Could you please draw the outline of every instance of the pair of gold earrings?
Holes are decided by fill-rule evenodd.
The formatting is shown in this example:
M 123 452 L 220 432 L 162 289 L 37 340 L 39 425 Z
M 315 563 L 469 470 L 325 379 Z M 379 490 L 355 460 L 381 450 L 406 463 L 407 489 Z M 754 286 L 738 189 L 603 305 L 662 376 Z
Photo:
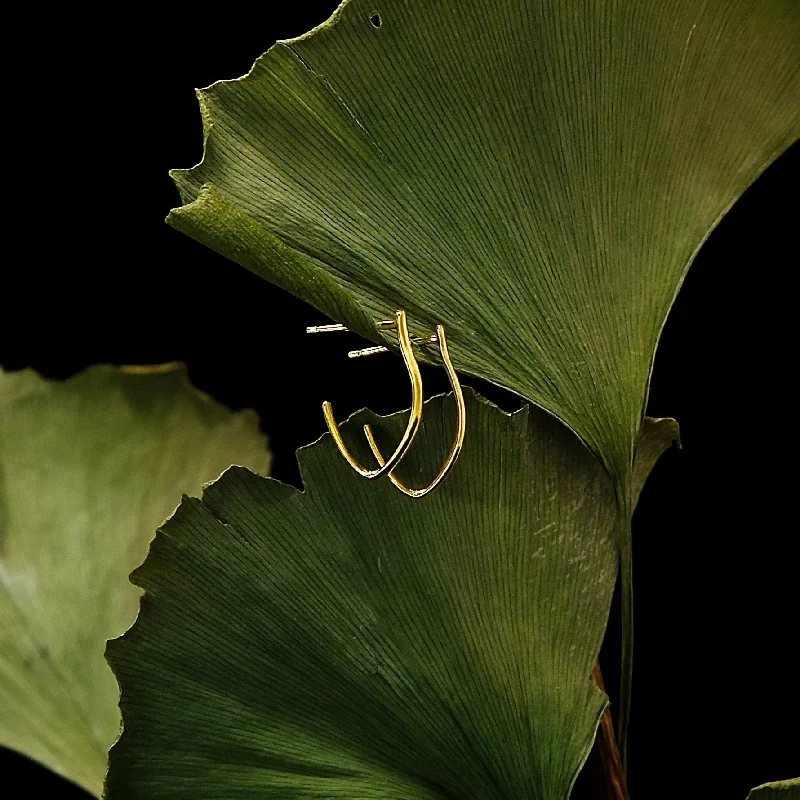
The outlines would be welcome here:
M 460 453 L 465 435 L 465 407 L 463 394 L 457 375 L 450 358 L 443 325 L 437 325 L 436 332 L 428 337 L 412 338 L 409 333 L 405 310 L 397 310 L 393 319 L 378 321 L 377 326 L 379 330 L 396 329 L 401 354 L 411 381 L 412 395 L 410 415 L 404 434 L 392 455 L 387 459 L 381 454 L 369 425 L 364 425 L 364 431 L 373 454 L 379 466 L 373 470 L 362 466 L 347 449 L 333 414 L 331 405 L 327 400 L 323 404 L 323 413 L 328 428 L 338 449 L 353 469 L 360 475 L 369 479 L 375 479 L 387 475 L 394 486 L 410 497 L 418 498 L 426 495 L 439 486 L 452 468 Z M 422 421 L 423 399 L 422 378 L 412 347 L 438 344 L 441 360 L 449 378 L 456 404 L 456 435 L 447 458 L 438 474 L 428 486 L 419 490 L 404 485 L 392 472 L 409 450 L 419 430 Z M 388 347 L 375 346 L 347 353 L 352 358 L 388 352 Z M 321 333 L 348 330 L 343 324 L 307 327 L 307 333 Z

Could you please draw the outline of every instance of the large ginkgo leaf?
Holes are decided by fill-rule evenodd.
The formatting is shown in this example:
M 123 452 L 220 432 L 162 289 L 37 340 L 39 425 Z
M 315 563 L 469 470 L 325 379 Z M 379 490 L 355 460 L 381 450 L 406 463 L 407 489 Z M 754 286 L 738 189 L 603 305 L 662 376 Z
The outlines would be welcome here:
M 748 796 L 748 800 L 800 800 L 800 778 L 789 780 L 770 783 L 757 787 L 751 791 Z
M 561 423 L 530 405 L 510 416 L 467 393 L 469 435 L 454 471 L 439 489 L 418 501 L 402 495 L 386 480 L 371 482 L 356 475 L 339 455 L 329 435 L 299 453 L 304 492 L 235 467 L 205 491 L 202 500 L 186 499 L 157 535 L 145 564 L 133 574 L 145 592 L 138 621 L 122 638 L 109 643 L 107 655 L 121 684 L 124 731 L 111 753 L 107 789 L 108 800 L 255 798 L 339 798 L 564 800 L 590 748 L 606 699 L 589 679 L 603 635 L 616 572 L 615 528 L 618 522 L 613 485 L 600 464 Z M 398 470 L 405 481 L 420 486 L 437 472 L 454 433 L 452 399 L 437 398 L 426 404 L 424 430 Z M 673 420 L 648 421 L 636 464 L 639 482 L 677 432 Z M 403 413 L 377 422 L 388 446 L 405 427 Z M 355 443 L 367 418 L 362 411 L 343 427 Z
M 140 591 L 128 582 L 128 573 L 143 560 L 156 527 L 174 510 L 183 492 L 199 493 L 202 482 L 215 478 L 233 462 L 266 472 L 270 461 L 253 412 L 231 413 L 191 387 L 181 367 L 121 369 L 98 365 L 65 382 L 47 381 L 31 371 L 0 373 L 0 744 L 18 750 L 99 795 L 105 774 L 108 750 L 119 733 L 118 687 L 104 657 L 106 639 L 122 634 L 136 617 Z
M 379 338 L 374 325 L 399 307 L 407 309 L 416 335 L 445 324 L 456 368 L 510 388 L 567 422 L 603 460 L 627 501 L 630 472 L 658 335 L 690 260 L 717 221 L 761 171 L 800 134 L 800 4 L 794 0 L 672 0 L 457 0 L 347 0 L 329 21 L 305 37 L 278 44 L 258 60 L 245 79 L 217 83 L 199 93 L 206 136 L 204 161 L 192 170 L 174 172 L 185 206 L 170 213 L 169 223 L 300 296 L 367 337 Z

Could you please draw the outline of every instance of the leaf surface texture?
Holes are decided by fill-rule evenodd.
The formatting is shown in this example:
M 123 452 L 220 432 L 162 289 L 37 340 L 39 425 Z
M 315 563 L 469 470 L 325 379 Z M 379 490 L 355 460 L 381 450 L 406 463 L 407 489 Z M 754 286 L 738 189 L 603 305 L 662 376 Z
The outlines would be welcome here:
M 468 434 L 461 457 L 443 485 L 423 499 L 408 499 L 386 480 L 368 481 L 352 472 L 328 436 L 299 452 L 304 492 L 234 467 L 205 491 L 202 500 L 187 499 L 156 536 L 146 563 L 133 574 L 145 591 L 140 619 L 122 638 L 109 643 L 108 657 L 121 683 L 124 733 L 111 752 L 108 800 L 158 798 L 397 798 L 528 798 L 564 800 L 590 748 L 606 698 L 589 680 L 604 632 L 616 571 L 616 502 L 611 482 L 600 464 L 568 429 L 534 406 L 510 416 L 467 391 Z M 454 433 L 454 409 L 451 396 L 426 403 L 422 432 L 397 471 L 404 482 L 421 485 L 438 471 Z M 386 448 L 401 435 L 405 414 L 379 419 L 361 412 L 342 427 L 356 455 L 368 460 L 362 424 L 371 420 Z M 672 437 L 658 434 L 642 438 L 638 467 L 647 472 Z M 672 420 L 647 422 L 647 426 L 675 431 Z
M 129 582 L 128 573 L 143 560 L 156 528 L 175 508 L 183 492 L 200 493 L 202 483 L 216 477 L 233 462 L 267 473 L 270 458 L 253 412 L 231 413 L 191 387 L 182 368 L 124 370 L 98 365 L 65 382 L 47 381 L 31 371 L 0 372 L 0 743 L 35 759 L 99 796 L 102 787 L 109 749 L 119 732 L 118 686 L 104 658 L 105 641 L 124 632 L 136 618 L 141 591 Z

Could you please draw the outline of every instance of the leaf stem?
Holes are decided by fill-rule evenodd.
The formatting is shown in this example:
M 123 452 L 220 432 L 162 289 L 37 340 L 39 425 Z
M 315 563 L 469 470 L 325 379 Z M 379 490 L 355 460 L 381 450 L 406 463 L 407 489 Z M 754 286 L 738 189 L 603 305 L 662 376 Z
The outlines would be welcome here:
M 593 766 L 596 782 L 601 789 L 601 800 L 629 800 L 626 777 L 617 742 L 610 712 L 607 708 L 602 718 L 597 733 L 594 750 Z M 596 663 L 592 673 L 592 679 L 601 691 L 606 691 L 599 663 Z

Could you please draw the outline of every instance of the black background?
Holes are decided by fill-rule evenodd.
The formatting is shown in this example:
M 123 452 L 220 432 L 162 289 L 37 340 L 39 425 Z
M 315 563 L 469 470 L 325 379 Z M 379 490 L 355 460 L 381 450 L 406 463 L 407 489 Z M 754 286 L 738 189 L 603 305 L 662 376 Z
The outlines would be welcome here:
M 230 407 L 256 407 L 271 440 L 275 478 L 298 483 L 293 451 L 322 434 L 321 400 L 332 399 L 340 419 L 365 404 L 381 414 L 397 410 L 406 403 L 407 377 L 394 356 L 348 361 L 344 353 L 359 340 L 352 336 L 306 337 L 304 326 L 326 321 L 317 311 L 165 226 L 162 219 L 178 199 L 166 170 L 194 165 L 201 156 L 201 128 L 193 88 L 242 74 L 275 39 L 299 35 L 328 17 L 336 2 L 284 2 L 281 11 L 222 6 L 207 19 L 190 7 L 170 6 L 170 13 L 119 11 L 113 19 L 71 11 L 34 25 L 30 45 L 6 91 L 10 137 L 5 166 L 20 176 L 5 190 L 15 213 L 5 231 L 0 364 L 8 370 L 32 365 L 48 377 L 65 378 L 92 363 L 152 363 L 186 360 L 194 383 Z M 684 449 L 667 452 L 646 487 L 635 521 L 637 651 L 630 782 L 635 798 L 742 798 L 754 784 L 800 774 L 797 612 L 795 349 L 797 296 L 791 282 L 798 264 L 796 196 L 800 156 L 797 145 L 772 166 L 734 207 L 702 248 L 668 321 L 655 364 L 649 414 L 674 416 L 681 422 Z M 22 778 L 14 796 L 89 797 L 37 766 L 9 752 L 0 752 L 5 788 Z M 613 685 L 618 637 L 614 615 L 602 661 Z M 466 380 L 509 411 L 519 406 L 519 399 L 478 381 Z M 424 370 L 428 392 L 446 390 L 441 370 Z M 585 779 L 574 796 L 591 797 Z

